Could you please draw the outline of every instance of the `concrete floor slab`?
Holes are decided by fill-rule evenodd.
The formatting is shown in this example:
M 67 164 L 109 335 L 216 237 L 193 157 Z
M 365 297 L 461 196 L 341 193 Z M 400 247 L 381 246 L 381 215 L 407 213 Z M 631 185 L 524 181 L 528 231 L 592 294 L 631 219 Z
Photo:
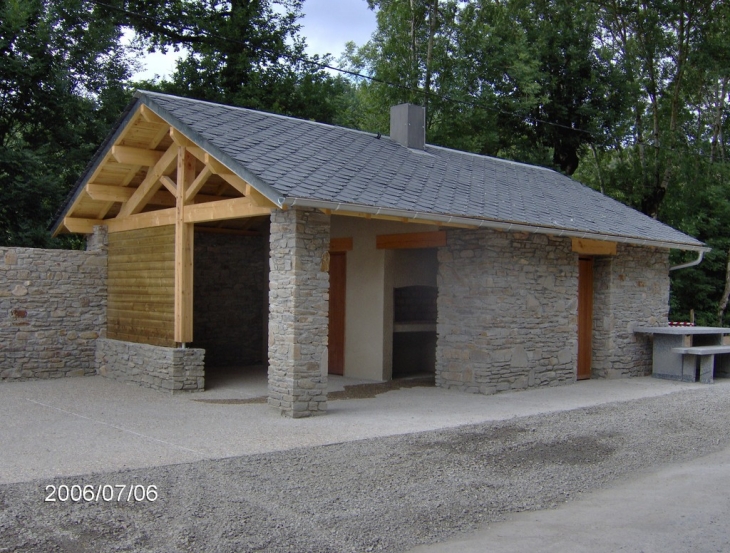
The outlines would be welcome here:
M 55 380 L 0 383 L 0 483 L 163 465 L 267 452 L 453 427 L 464 425 L 668 394 L 700 385 L 645 378 L 585 381 L 572 385 L 485 396 L 427 387 L 394 390 L 372 398 L 330 401 L 327 416 L 295 420 L 282 417 L 265 404 L 209 403 L 205 399 L 240 398 L 254 393 L 231 385 L 227 391 L 214 388 L 209 392 L 173 396 L 96 376 Z M 333 379 L 333 386 L 344 386 L 349 381 Z M 716 386 L 730 385 L 730 381 L 720 381 Z M 250 382 L 241 386 L 261 386 Z

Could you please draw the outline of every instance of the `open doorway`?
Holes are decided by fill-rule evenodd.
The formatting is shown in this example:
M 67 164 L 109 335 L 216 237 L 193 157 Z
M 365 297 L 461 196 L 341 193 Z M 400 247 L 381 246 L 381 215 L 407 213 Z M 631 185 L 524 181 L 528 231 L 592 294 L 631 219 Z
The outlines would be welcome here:
M 431 375 L 435 374 L 437 306 L 437 250 L 433 248 L 394 250 L 393 255 L 393 332 L 392 377 L 397 378 Z

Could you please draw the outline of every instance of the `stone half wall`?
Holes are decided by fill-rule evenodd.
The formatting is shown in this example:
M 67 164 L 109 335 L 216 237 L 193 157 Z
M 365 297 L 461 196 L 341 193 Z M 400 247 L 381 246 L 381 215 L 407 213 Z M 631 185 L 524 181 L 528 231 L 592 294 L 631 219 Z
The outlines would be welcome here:
M 0 248 L 0 380 L 18 380 L 90 375 L 95 373 L 95 344 L 97 337 L 105 335 L 106 328 L 107 260 L 103 236 L 96 236 L 89 241 L 90 251 L 52 250 L 21 248 Z
M 268 234 L 251 236 L 195 232 L 194 287 L 194 341 L 192 347 L 206 349 L 206 365 L 211 367 L 228 366 L 241 366 L 265 363 L 266 355 L 265 327 L 267 322 L 268 262 Z
M 594 259 L 594 312 L 592 369 L 594 377 L 623 377 L 649 375 L 652 369 L 652 345 L 649 336 L 633 334 L 633 328 L 638 325 L 663 326 L 668 324 L 670 282 L 669 271 L 669 251 L 655 248 L 618 244 L 617 255 Z
M 578 258 L 571 250 L 571 240 L 543 235 L 510 233 L 487 230 L 449 230 L 446 246 L 439 249 L 437 350 L 436 359 L 436 384 L 442 387 L 487 394 L 499 391 L 574 382 L 576 378 L 577 332 Z
M 327 363 L 328 325 L 330 217 L 313 210 L 293 208 L 286 211 L 275 211 L 271 214 L 269 293 L 269 337 L 268 341 L 269 365 L 269 405 L 278 408 L 284 416 L 303 417 L 325 413 L 327 405 Z
M 139 385 L 161 391 L 174 393 L 203 391 L 205 370 L 204 365 L 205 350 L 190 348 L 173 348 L 106 339 L 98 339 L 96 345 L 96 361 L 98 374 L 112 379 Z

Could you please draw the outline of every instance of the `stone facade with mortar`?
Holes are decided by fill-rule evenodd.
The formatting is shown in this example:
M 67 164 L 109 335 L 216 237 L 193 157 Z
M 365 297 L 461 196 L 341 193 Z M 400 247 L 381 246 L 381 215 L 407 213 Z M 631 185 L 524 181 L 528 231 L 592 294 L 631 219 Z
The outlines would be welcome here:
M 637 325 L 654 326 L 664 326 L 668 324 L 670 282 L 669 271 L 669 250 L 618 244 L 617 255 L 594 259 L 594 312 L 592 369 L 594 377 L 623 377 L 649 375 L 652 369 L 652 345 L 649 336 L 633 334 L 633 327 Z
M 240 366 L 266 363 L 266 329 L 268 305 L 268 233 L 253 236 L 196 232 L 194 252 L 194 340 L 191 347 L 206 349 L 206 366 Z
M 28 248 L 0 248 L 0 380 L 42 379 L 95 374 L 95 344 L 98 337 L 106 335 L 106 292 L 107 262 L 104 237 L 102 233 L 89 240 L 89 251 L 32 249 Z
M 162 391 L 175 393 L 203 391 L 205 371 L 204 364 L 205 350 L 190 348 L 172 348 L 107 339 L 98 339 L 96 345 L 96 361 L 98 373 L 106 377 Z
M 448 230 L 447 245 L 439 249 L 436 384 L 442 387 L 477 393 L 489 394 L 500 391 L 561 384 L 576 381 L 578 272 L 578 256 L 571 251 L 571 240 L 538 234 L 521 234 L 482 230 Z
M 284 416 L 303 417 L 325 413 L 327 405 L 327 359 L 328 327 L 330 217 L 314 210 L 293 208 L 286 211 L 275 211 L 271 213 L 269 293 L 269 375 L 268 380 L 270 405 L 279 409 Z

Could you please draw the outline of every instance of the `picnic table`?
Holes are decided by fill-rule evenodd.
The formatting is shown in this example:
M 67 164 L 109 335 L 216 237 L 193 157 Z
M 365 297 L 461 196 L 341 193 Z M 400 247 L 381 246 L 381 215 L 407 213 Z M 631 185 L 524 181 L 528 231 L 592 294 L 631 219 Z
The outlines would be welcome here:
M 635 333 L 653 335 L 653 357 L 652 376 L 660 378 L 693 382 L 699 380 L 708 383 L 712 382 L 715 368 L 715 355 L 730 353 L 730 345 L 723 345 L 723 336 L 730 334 L 730 328 L 694 326 L 680 326 L 646 327 L 641 326 L 633 328 Z

